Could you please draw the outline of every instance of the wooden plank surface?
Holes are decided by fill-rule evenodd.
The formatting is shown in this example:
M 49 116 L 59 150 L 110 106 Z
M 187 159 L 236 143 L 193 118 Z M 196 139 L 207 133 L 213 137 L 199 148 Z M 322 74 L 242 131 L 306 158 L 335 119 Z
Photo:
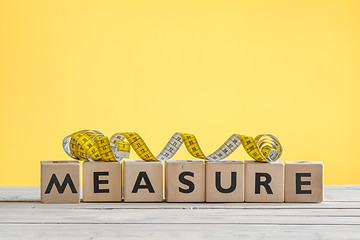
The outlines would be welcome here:
M 46 240 L 53 239 L 70 239 L 74 240 L 95 239 L 181 239 L 185 240 L 192 239 L 205 239 L 209 240 L 230 239 L 273 239 L 296 240 L 311 239 L 315 240 L 320 239 L 336 239 L 338 240 L 349 239 L 359 240 L 360 231 L 358 226 L 349 226 L 339 225 L 330 227 L 326 225 L 309 226 L 295 225 L 244 225 L 228 224 L 224 225 L 204 224 L 185 224 L 181 225 L 167 224 L 158 225 L 140 224 L 130 224 L 126 225 L 110 224 L 78 224 L 74 225 L 64 224 L 34 225 L 28 224 L 11 224 L 7 225 L 0 225 L 0 239 L 11 239 L 15 240 L 22 239 L 42 239 Z
M 316 204 L 294 203 L 122 203 L 92 203 L 70 204 L 43 204 L 39 202 L 40 195 L 38 187 L 0 187 L 0 239 L 100 239 L 138 239 L 143 237 L 149 239 L 197 239 L 201 238 L 212 239 L 224 238 L 229 239 L 255 239 L 259 238 L 278 239 L 359 239 L 360 233 L 360 185 L 348 185 L 344 186 L 325 186 L 325 202 Z

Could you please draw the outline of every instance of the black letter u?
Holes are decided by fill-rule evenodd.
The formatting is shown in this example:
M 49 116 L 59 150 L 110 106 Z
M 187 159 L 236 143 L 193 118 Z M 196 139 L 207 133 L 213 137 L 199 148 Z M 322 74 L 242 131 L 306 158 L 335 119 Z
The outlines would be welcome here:
M 236 176 L 237 176 L 236 172 L 231 172 L 231 184 L 229 188 L 225 189 L 221 186 L 221 172 L 216 172 L 216 178 L 215 180 L 216 188 L 219 192 L 224 193 L 229 193 L 233 192 L 236 188 L 237 183 L 236 180 Z

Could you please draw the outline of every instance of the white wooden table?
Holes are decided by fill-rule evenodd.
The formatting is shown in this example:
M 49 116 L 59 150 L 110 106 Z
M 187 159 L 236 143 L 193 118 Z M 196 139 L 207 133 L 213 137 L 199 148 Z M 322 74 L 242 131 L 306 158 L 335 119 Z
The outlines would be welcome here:
M 174 203 L 91 203 L 69 204 L 40 204 L 39 199 L 39 187 L 0 187 L 0 239 L 120 239 L 133 239 L 137 238 L 158 239 L 253 239 L 261 238 L 276 239 L 360 239 L 360 185 L 325 186 L 325 201 L 319 204 L 271 203 Z

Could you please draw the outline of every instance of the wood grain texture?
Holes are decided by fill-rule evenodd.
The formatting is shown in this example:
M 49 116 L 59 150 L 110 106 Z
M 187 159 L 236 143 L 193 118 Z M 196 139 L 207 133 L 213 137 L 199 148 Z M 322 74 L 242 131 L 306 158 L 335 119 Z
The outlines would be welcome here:
M 286 161 L 285 168 L 285 202 L 323 202 L 324 175 L 324 166 L 322 162 L 316 161 Z
M 206 191 L 206 202 L 244 202 L 244 163 L 241 161 L 233 161 L 229 161 L 213 162 L 209 162 L 205 165 L 206 167 L 206 185 L 205 183 Z M 216 184 L 218 180 L 218 185 L 223 192 L 220 192 Z M 218 173 L 219 179 L 216 178 Z M 228 190 L 228 192 L 225 191 Z
M 278 239 L 357 239 L 360 234 L 360 185 L 349 185 L 345 186 L 325 186 L 325 198 L 323 203 L 164 203 L 92 203 L 70 204 L 41 204 L 39 187 L 0 187 L 0 239 L 138 239 L 142 238 L 151 239 L 255 239 L 261 238 Z
M 249 224 L 245 225 L 229 224 L 224 225 L 206 224 L 163 224 L 159 225 L 151 224 L 128 224 L 124 225 L 114 224 L 50 224 L 44 225 L 22 224 L 9 224 L 5 225 L 0 225 L 0 239 L 18 240 L 20 236 L 26 236 L 26 239 L 70 239 L 74 240 L 93 239 L 190 239 L 205 239 L 209 240 L 228 239 L 282 239 L 286 240 L 291 239 L 338 239 L 357 239 L 360 234 L 360 228 L 357 226 L 351 226 L 337 225 L 333 226 L 319 225 L 314 226 L 310 225 L 257 225 Z
M 79 190 L 80 186 L 80 163 L 77 161 L 41 161 L 41 201 L 44 203 L 80 203 L 80 194 Z M 62 191 L 60 190 L 63 185 Z M 48 187 L 50 187 L 47 193 Z M 55 185 L 58 184 L 58 186 Z
M 167 202 L 205 202 L 205 163 L 201 160 L 170 160 L 165 162 L 165 198 Z M 189 179 L 193 184 L 193 190 L 191 190 L 191 185 L 185 184 Z M 182 178 L 180 181 L 180 174 L 182 174 L 185 173 Z M 182 189 L 182 192 L 179 190 Z
M 244 182 L 245 186 L 245 202 L 257 202 L 255 203 L 264 202 L 284 202 L 284 170 L 285 166 L 283 162 L 279 160 L 271 163 L 272 164 L 264 164 L 260 162 L 253 160 L 245 160 L 245 178 Z M 264 175 L 260 177 L 258 179 L 259 182 L 269 182 L 263 185 L 259 184 L 256 184 L 256 176 L 260 174 Z M 260 186 L 257 193 L 256 191 L 256 185 Z M 264 173 L 267 175 L 265 179 Z M 268 185 L 268 189 L 264 188 Z
M 83 169 L 82 173 L 83 181 L 83 195 L 82 200 L 85 202 L 115 202 L 122 202 L 122 189 L 121 185 L 122 177 L 122 164 L 119 162 L 106 162 L 94 161 L 92 162 L 88 161 L 83 163 Z M 97 191 L 94 189 L 97 188 Z
M 151 161 L 149 162 L 141 160 L 124 160 L 124 202 L 163 202 L 163 166 L 161 162 Z M 146 186 L 144 188 L 138 188 L 134 193 L 133 190 L 139 177 L 140 181 L 138 185 Z M 145 181 L 145 177 L 147 178 L 147 182 Z M 141 172 L 144 175 L 140 175 Z M 152 191 L 150 191 L 150 186 L 151 188 Z

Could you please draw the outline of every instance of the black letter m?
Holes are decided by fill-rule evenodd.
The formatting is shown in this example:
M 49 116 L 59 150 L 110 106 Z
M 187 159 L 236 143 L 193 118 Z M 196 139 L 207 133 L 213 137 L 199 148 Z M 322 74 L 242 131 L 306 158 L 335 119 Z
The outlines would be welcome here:
M 55 185 L 59 193 L 63 193 L 67 185 L 69 184 L 70 190 L 71 188 L 72 193 L 77 193 L 77 191 L 71 178 L 69 174 L 66 174 L 66 175 L 62 184 L 61 186 L 55 174 L 53 174 L 46 189 L 45 194 L 50 194 L 52 187 L 55 183 Z

